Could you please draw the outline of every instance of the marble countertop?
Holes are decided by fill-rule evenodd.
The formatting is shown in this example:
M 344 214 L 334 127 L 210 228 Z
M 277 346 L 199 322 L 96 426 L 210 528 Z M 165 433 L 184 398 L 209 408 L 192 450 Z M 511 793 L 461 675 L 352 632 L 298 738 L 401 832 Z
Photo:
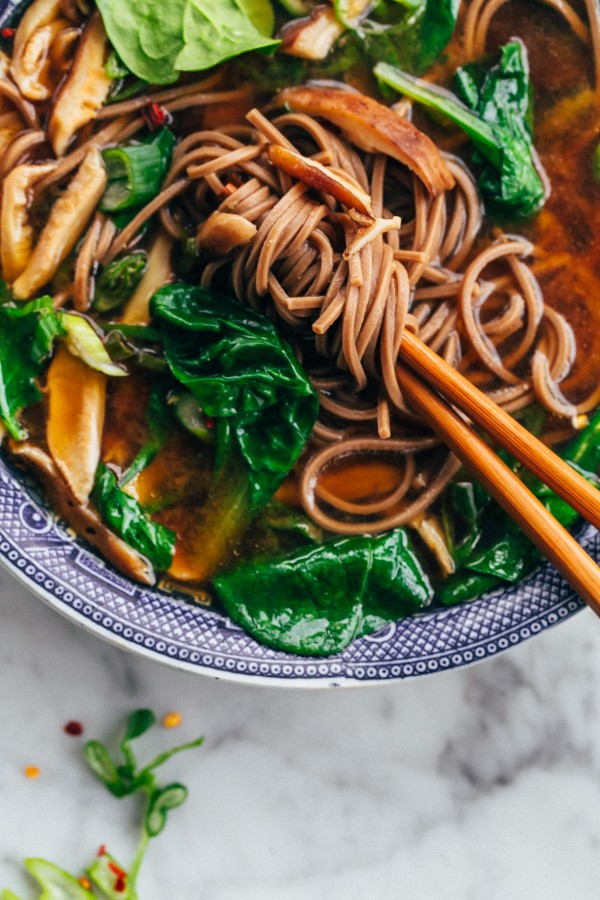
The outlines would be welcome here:
M 406 683 L 340 691 L 300 692 L 241 686 L 174 671 L 111 647 L 60 617 L 2 571 L 0 575 L 0 663 L 0 887 L 9 886 L 24 898 L 37 896 L 21 873 L 24 856 L 44 856 L 77 873 L 103 842 L 125 863 L 134 849 L 138 811 L 133 800 L 116 801 L 95 781 L 81 762 L 81 741 L 62 732 L 66 720 L 81 719 L 89 736 L 107 737 L 130 709 L 149 705 L 160 714 L 177 709 L 184 718 L 179 729 L 144 738 L 147 748 L 206 734 L 205 747 L 172 761 L 167 773 L 189 785 L 190 797 L 149 851 L 140 880 L 140 900 L 450 900 L 598 900 L 600 887 L 600 623 L 587 611 L 509 652 L 481 665 Z M 27 764 L 40 766 L 40 778 L 28 781 L 22 774 Z

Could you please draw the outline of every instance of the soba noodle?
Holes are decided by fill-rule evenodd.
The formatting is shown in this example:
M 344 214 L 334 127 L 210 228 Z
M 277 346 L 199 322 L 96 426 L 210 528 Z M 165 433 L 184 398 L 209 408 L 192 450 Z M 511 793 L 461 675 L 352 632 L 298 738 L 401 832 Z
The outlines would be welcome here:
M 429 508 L 460 467 L 404 401 L 394 369 L 404 330 L 409 328 L 510 412 L 517 412 L 535 400 L 554 416 L 576 421 L 600 402 L 600 388 L 580 403 L 571 402 L 559 387 L 571 370 L 575 355 L 572 329 L 561 314 L 546 306 L 533 269 L 536 248 L 521 236 L 498 233 L 490 242 L 483 230 L 482 206 L 472 174 L 459 158 L 447 153 L 443 157 L 456 186 L 433 198 L 418 177 L 389 156 L 361 151 L 345 136 L 309 115 L 279 111 L 274 103 L 230 125 L 191 132 L 178 143 L 162 191 L 120 231 L 106 215 L 98 211 L 81 240 L 72 284 L 54 295 L 56 307 L 71 301 L 76 310 L 87 311 L 93 300 L 95 271 L 135 245 L 142 227 L 154 216 L 160 229 L 173 240 L 194 232 L 215 212 L 239 216 L 257 229 L 253 239 L 222 255 L 204 252 L 203 286 L 230 289 L 240 301 L 278 321 L 309 372 L 320 401 L 320 415 L 300 468 L 301 501 L 307 513 L 327 530 L 345 534 L 380 532 L 413 520 Z M 201 80 L 104 106 L 73 148 L 35 187 L 35 201 L 65 184 L 91 147 L 104 147 L 133 138 L 146 124 L 142 113 L 150 103 L 160 104 L 169 115 L 187 109 L 248 102 L 249 87 L 223 89 L 220 71 Z M 398 482 L 387 495 L 363 503 L 345 500 L 326 486 L 329 467 L 344 458 L 377 458 L 383 454 L 398 463 Z M 375 219 L 363 222 L 330 194 L 319 193 L 271 164 L 267 153 L 274 144 L 323 165 L 330 174 L 369 196 Z M 14 167 L 36 160 L 48 139 L 35 108 L 6 74 L 0 78 L 0 95 L 22 120 L 24 130 L 4 147 L 0 173 L 4 183 Z M 464 20 L 464 49 L 468 59 L 482 55 L 491 19 L 506 0 L 472 0 Z M 587 0 L 588 26 L 565 0 L 547 0 L 583 43 L 592 44 L 600 84 L 597 3 Z M 396 104 L 397 115 L 411 116 L 410 103 Z

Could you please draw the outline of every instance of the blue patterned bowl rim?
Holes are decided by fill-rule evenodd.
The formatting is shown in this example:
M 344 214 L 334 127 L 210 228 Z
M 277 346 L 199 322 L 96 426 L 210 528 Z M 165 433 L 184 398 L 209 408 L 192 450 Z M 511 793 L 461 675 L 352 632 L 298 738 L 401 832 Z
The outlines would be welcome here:
M 224 615 L 191 601 L 184 593 L 150 589 L 128 580 L 99 557 L 51 512 L 33 481 L 0 459 L 0 559 L 38 595 L 73 621 L 124 648 L 185 670 L 237 681 L 296 687 L 326 687 L 379 683 L 436 673 L 478 662 L 510 648 L 569 617 L 584 605 L 551 565 L 545 564 L 518 586 L 498 589 L 467 605 L 446 609 L 434 609 L 396 623 L 375 634 L 355 641 L 339 655 L 324 659 L 298 657 L 262 646 Z M 582 533 L 580 539 L 596 560 L 600 558 L 600 534 L 589 526 Z
M 183 593 L 149 589 L 133 583 L 105 563 L 64 524 L 53 515 L 33 482 L 0 460 L 0 560 L 21 580 L 55 609 L 92 632 L 128 650 L 181 669 L 240 682 L 299 687 L 326 687 L 381 683 L 431 674 L 478 662 L 509 649 L 565 619 L 583 607 L 583 603 L 548 563 L 519 585 L 496 590 L 467 605 L 448 609 L 435 609 L 391 625 L 382 632 L 357 640 L 339 655 L 325 659 L 296 657 L 260 645 L 225 616 L 191 602 Z M 600 560 L 600 535 L 590 526 L 581 531 L 580 541 L 596 560 Z M 0 0 L 0 27 L 28 5 L 28 0 Z

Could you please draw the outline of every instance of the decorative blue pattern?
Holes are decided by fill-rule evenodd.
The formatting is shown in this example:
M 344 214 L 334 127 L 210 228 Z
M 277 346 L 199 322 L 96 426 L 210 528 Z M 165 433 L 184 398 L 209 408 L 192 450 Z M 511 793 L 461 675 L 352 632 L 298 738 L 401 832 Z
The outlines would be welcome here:
M 71 618 L 119 644 L 171 664 L 220 677 L 301 686 L 337 686 L 346 684 L 379 682 L 418 676 L 470 664 L 509 648 L 574 614 L 583 605 L 553 568 L 546 564 L 517 588 L 498 590 L 468 605 L 449 609 L 435 610 L 401 621 L 374 635 L 356 641 L 340 655 L 326 659 L 296 657 L 260 645 L 225 616 L 189 601 L 183 594 L 172 594 L 134 584 L 101 560 L 61 522 L 57 521 L 29 480 L 0 460 L 0 558 L 39 594 Z M 582 541 L 595 558 L 600 558 L 600 534 L 590 527 L 582 533 Z
M 548 564 L 516 588 L 498 590 L 468 605 L 447 610 L 436 610 L 402 621 L 377 634 L 356 641 L 340 655 L 323 660 L 296 657 L 261 646 L 226 617 L 188 601 L 185 596 L 144 588 L 127 580 L 90 551 L 64 524 L 56 520 L 31 483 L 0 460 L 0 559 L 49 603 L 72 619 L 120 645 L 170 664 L 219 677 L 296 686 L 330 686 L 387 681 L 433 673 L 473 663 L 510 648 L 573 614 L 584 604 Z M 7 24 L 13 13 L 27 6 L 27 0 L 0 0 L 0 26 Z M 583 531 L 580 539 L 595 559 L 600 559 L 600 535 L 590 527 Z

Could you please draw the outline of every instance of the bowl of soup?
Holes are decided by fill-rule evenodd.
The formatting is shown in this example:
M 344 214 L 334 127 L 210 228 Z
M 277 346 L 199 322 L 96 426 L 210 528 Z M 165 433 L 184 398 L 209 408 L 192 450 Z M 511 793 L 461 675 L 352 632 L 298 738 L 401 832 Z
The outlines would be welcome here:
M 403 335 L 409 330 L 595 484 L 600 448 L 596 217 L 600 217 L 600 164 L 593 4 L 582 18 L 570 8 L 425 4 L 407 12 L 396 4 L 257 3 L 252 11 L 220 3 L 203 19 L 185 2 L 167 24 L 157 10 L 102 0 L 96 10 L 70 0 L 36 0 L 29 4 L 2 4 L 0 40 L 0 429 L 0 555 L 10 568 L 59 611 L 122 646 L 199 673 L 278 684 L 326 686 L 400 679 L 469 664 L 509 648 L 577 611 L 583 603 L 404 398 L 395 370 Z M 501 450 L 500 456 L 596 559 L 597 535 L 559 498 Z

